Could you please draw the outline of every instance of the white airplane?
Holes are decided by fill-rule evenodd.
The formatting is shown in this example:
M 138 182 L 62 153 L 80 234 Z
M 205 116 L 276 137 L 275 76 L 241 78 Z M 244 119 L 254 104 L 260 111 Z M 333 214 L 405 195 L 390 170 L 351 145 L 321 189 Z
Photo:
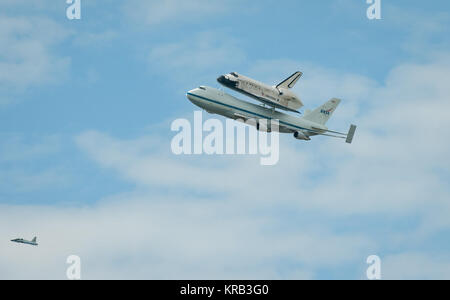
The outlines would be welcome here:
M 348 133 L 343 133 L 329 130 L 325 125 L 339 104 L 341 100 L 334 98 L 328 101 L 324 104 L 313 111 L 308 111 L 303 117 L 298 117 L 240 100 L 217 89 L 210 87 L 202 86 L 192 90 L 187 93 L 187 98 L 194 104 L 204 109 L 209 113 L 218 114 L 233 119 L 243 119 L 244 121 L 253 120 L 257 122 L 250 122 L 255 125 L 257 129 L 270 132 L 272 128 L 264 128 L 260 127 L 260 120 L 264 118 L 269 125 L 271 120 L 279 120 L 279 127 L 278 131 L 282 133 L 292 133 L 296 139 L 309 141 L 311 136 L 321 135 L 345 139 L 347 143 L 351 143 L 353 139 L 356 129 L 356 125 L 351 125 Z
M 302 107 L 303 105 L 302 101 L 291 90 L 302 75 L 302 72 L 296 72 L 288 78 L 276 86 L 270 86 L 247 77 L 235 72 L 220 76 L 217 81 L 221 84 L 236 91 L 244 94 L 272 107 L 294 112 L 298 113 L 298 109 Z
M 37 238 L 35 237 L 30 241 L 20 238 L 11 240 L 13 242 L 19 243 L 32 245 L 34 246 L 38 246 L 37 242 Z

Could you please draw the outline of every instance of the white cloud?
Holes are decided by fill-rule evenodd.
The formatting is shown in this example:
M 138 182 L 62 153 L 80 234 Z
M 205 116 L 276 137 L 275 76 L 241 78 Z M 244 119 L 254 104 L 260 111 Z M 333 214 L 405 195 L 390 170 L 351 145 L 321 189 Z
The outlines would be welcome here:
M 19 7 L 24 10 L 39 10 L 37 11 L 53 9 L 51 8 L 56 7 L 54 6 L 49 5 L 56 2 L 49 0 L 45 0 L 35 1 L 31 2 L 26 0 L 1 0 L 0 2 L 0 6 L 7 8 L 10 7 L 19 8 Z
M 205 0 L 193 0 L 189 1 L 177 0 L 153 1 L 143 1 L 131 0 L 126 3 L 124 7 L 126 14 L 136 22 L 148 25 L 159 25 L 165 23 L 179 24 L 181 22 L 196 22 L 200 19 L 207 18 L 211 18 L 225 12 L 231 8 L 233 4 L 240 3 L 234 0 L 227 0 L 218 2 Z
M 108 31 L 92 33 L 94 32 L 81 32 L 77 33 L 76 37 L 74 40 L 74 44 L 78 46 L 85 47 L 97 47 L 100 45 L 104 45 L 111 42 L 119 36 L 117 32 L 109 30 L 106 30 Z
M 69 182 L 68 176 L 65 174 L 64 169 L 53 167 L 42 170 L 32 170 L 16 168 L 0 171 L 0 188 L 4 191 L 16 193 L 35 191 L 44 188 L 60 188 L 67 185 Z
M 162 44 L 153 47 L 149 52 L 148 61 L 151 68 L 156 68 L 158 73 L 164 72 L 166 77 L 184 82 L 190 80 L 192 85 L 192 78 L 194 78 L 199 82 L 203 81 L 210 82 L 212 77 L 214 83 L 216 77 L 223 72 L 223 67 L 226 66 L 229 68 L 240 63 L 245 59 L 245 55 L 235 39 L 228 37 L 226 33 L 217 31 L 201 32 L 196 35 L 177 42 Z
M 404 253 L 388 256 L 382 259 L 382 277 L 387 280 L 391 279 L 412 280 L 450 280 L 450 259 L 446 256 L 438 255 L 431 256 L 416 252 L 414 253 Z
M 28 238 L 38 235 L 39 247 L 32 249 L 6 241 L 1 241 L 2 255 L 0 259 L 0 278 L 64 278 L 66 269 L 65 260 L 67 256 L 74 254 L 82 258 L 82 275 L 84 279 L 104 278 L 197 279 L 211 278 L 220 279 L 240 278 L 245 279 L 301 278 L 313 276 L 311 270 L 323 266 L 339 266 L 360 256 L 369 243 L 365 238 L 312 230 L 308 228 L 297 228 L 282 232 L 272 230 L 281 220 L 277 217 L 259 216 L 223 201 L 193 198 L 175 199 L 149 194 L 144 195 L 130 194 L 116 197 L 93 207 L 72 208 L 34 207 L 29 206 L 17 207 L 2 206 L 0 212 L 0 236 L 13 238 L 21 236 Z M 279 261 L 285 261 L 289 267 L 278 268 Z
M 66 186 L 69 182 L 70 175 L 66 173 L 62 167 L 54 164 L 50 166 L 44 166 L 40 165 L 41 160 L 50 158 L 59 153 L 62 147 L 62 142 L 59 136 L 53 135 L 41 137 L 37 139 L 34 137 L 25 142 L 25 137 L 20 135 L 1 135 L 0 148 L 0 189 L 4 192 L 0 200 L 7 200 L 5 195 L 12 193 L 17 193 L 28 192 L 50 187 L 52 188 Z
M 0 92 L 5 93 L 7 95 L 17 92 L 21 92 L 29 88 L 38 86 L 45 84 L 57 82 L 66 75 L 70 62 L 70 58 L 56 55 L 53 53 L 52 48 L 64 40 L 69 34 L 55 22 L 47 18 L 41 17 L 15 17 L 1 16 L 0 21 L 0 43 L 2 46 L 0 49 Z
M 429 12 L 415 9 L 409 6 L 399 6 L 390 4 L 386 4 L 385 8 L 386 14 L 391 17 L 387 18 L 384 18 L 389 20 L 385 26 L 389 29 L 399 29 L 407 33 L 402 46 L 405 51 L 418 56 L 429 55 L 430 52 L 435 52 L 436 48 L 441 49 L 448 49 L 449 44 L 447 38 L 450 33 L 449 29 L 450 21 L 450 13 L 445 10 Z
M 50 135 L 37 138 L 33 138 L 34 142 L 25 141 L 25 137 L 21 135 L 6 135 L 2 134 L 0 144 L 0 162 L 7 162 L 25 160 L 31 160 L 43 155 L 51 155 L 56 153 L 61 150 L 61 143 L 62 145 L 61 137 L 56 135 Z

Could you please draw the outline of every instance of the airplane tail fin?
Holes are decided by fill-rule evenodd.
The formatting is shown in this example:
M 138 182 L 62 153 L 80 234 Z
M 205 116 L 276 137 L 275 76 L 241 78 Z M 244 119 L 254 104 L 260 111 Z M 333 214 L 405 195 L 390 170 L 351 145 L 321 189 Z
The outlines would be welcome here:
M 305 114 L 304 119 L 310 121 L 323 125 L 325 125 L 336 109 L 339 104 L 340 104 L 341 100 L 336 98 L 333 98 L 324 104 L 313 111 Z
M 33 243 L 36 243 L 37 241 L 37 237 L 34 237 L 32 240 Z
M 304 73 L 297 71 L 299 72 L 296 72 L 275 87 L 280 88 L 290 89 L 294 87 L 297 82 L 303 74 Z

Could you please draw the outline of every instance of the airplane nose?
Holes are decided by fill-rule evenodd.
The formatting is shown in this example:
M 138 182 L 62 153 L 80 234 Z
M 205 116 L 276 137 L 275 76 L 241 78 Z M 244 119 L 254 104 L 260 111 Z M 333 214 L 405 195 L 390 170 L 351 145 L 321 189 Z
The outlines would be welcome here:
M 188 99 L 188 100 L 192 102 L 194 98 L 192 95 L 195 95 L 195 93 L 197 89 L 193 89 L 193 90 L 188 91 L 186 95 Z

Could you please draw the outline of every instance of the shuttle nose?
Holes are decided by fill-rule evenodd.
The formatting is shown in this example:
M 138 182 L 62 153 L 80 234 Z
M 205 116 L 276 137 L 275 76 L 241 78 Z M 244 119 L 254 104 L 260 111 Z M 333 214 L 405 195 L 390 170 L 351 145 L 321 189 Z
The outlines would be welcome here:
M 236 88 L 238 84 L 238 82 L 234 80 L 231 79 L 231 77 L 223 75 L 219 77 L 218 76 L 217 80 L 219 83 L 227 87 L 232 88 Z
M 219 83 L 224 84 L 228 81 L 227 80 L 223 74 L 222 76 L 218 77 L 217 80 Z

